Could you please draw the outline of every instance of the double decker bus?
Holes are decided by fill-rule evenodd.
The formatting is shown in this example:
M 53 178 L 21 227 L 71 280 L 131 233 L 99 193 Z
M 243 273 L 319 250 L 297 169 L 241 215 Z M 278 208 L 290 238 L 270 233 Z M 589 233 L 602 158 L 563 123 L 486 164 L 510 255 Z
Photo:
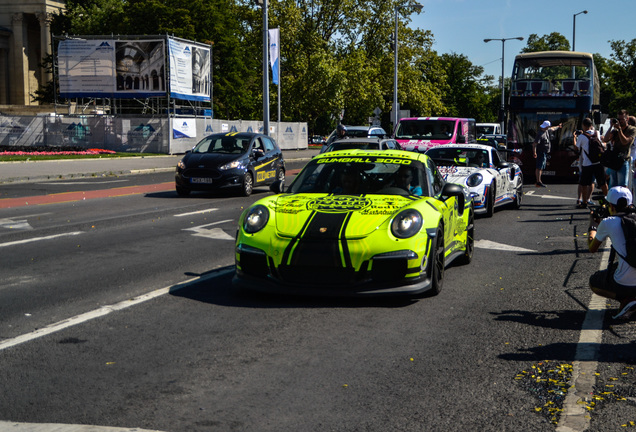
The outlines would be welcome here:
M 580 52 L 562 51 L 544 51 L 517 55 L 514 64 L 509 97 L 509 114 L 507 135 L 509 149 L 515 149 L 513 161 L 521 165 L 525 178 L 535 178 L 535 160 L 533 156 L 532 144 L 542 122 L 548 120 L 554 125 L 562 124 L 562 128 L 553 133 L 550 154 L 543 176 L 554 176 L 566 180 L 578 180 L 578 157 L 574 150 L 574 132 L 581 128 L 583 119 L 590 116 L 598 128 L 601 121 L 599 98 L 599 81 L 592 54 Z

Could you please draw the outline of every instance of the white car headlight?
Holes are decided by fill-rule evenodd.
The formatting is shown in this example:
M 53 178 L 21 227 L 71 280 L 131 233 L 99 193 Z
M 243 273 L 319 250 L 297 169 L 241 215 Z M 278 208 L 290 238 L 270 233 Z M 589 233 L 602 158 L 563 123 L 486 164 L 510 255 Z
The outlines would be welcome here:
M 243 228 L 245 232 L 249 234 L 253 234 L 259 231 L 265 227 L 269 219 L 269 210 L 265 206 L 261 205 L 256 205 L 248 210 L 243 222 Z
M 237 160 L 230 162 L 219 167 L 219 170 L 226 170 L 238 168 L 243 168 L 244 166 L 244 161 L 242 160 Z
M 466 185 L 469 187 L 473 187 L 477 186 L 481 184 L 483 180 L 483 176 L 479 173 L 474 173 L 468 177 L 466 181 Z
M 391 224 L 391 232 L 395 237 L 403 239 L 411 237 L 420 231 L 423 223 L 423 219 L 421 215 L 417 210 L 412 209 L 408 209 L 402 211 L 396 215 Z

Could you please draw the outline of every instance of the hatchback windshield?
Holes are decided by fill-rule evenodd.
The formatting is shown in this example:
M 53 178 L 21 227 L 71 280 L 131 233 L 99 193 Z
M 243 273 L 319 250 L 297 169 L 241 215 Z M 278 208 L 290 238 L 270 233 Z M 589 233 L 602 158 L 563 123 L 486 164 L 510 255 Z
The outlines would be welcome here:
M 246 152 L 249 146 L 250 140 L 240 136 L 229 136 L 225 134 L 220 135 L 211 135 L 205 138 L 196 145 L 192 151 L 192 153 L 211 153 L 234 154 L 241 154 Z
M 364 194 L 409 195 L 423 196 L 428 195 L 429 190 L 426 174 L 422 163 L 408 159 L 366 156 L 360 157 L 344 157 L 322 158 L 312 160 L 294 180 L 287 192 L 292 193 L 323 193 L 357 195 Z

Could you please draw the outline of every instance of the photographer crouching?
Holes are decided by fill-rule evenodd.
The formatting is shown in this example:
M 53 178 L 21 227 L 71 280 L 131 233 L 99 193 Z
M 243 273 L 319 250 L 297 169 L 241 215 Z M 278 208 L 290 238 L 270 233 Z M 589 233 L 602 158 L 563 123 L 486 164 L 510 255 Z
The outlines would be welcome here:
M 600 296 L 620 301 L 619 311 L 613 318 L 629 319 L 636 310 L 636 258 L 631 252 L 632 244 L 636 244 L 636 209 L 632 204 L 632 194 L 628 188 L 620 186 L 610 188 L 606 199 L 609 207 L 599 207 L 590 213 L 590 225 L 588 229 L 588 242 L 589 252 L 596 253 L 604 240 L 609 237 L 612 245 L 612 249 L 607 269 L 595 272 L 589 279 L 590 287 L 594 293 Z M 617 265 L 613 263 L 615 255 L 618 255 Z

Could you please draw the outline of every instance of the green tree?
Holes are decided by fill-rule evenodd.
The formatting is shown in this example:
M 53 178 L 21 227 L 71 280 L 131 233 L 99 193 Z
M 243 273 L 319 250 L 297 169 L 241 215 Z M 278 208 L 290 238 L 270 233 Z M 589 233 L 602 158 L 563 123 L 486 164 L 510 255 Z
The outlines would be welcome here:
M 612 71 L 616 69 L 617 65 L 613 60 L 605 58 L 599 54 L 593 54 L 595 67 L 599 78 L 600 92 L 600 104 L 601 106 L 600 111 L 603 113 L 608 113 L 610 109 L 610 103 L 613 99 L 612 93 L 613 93 L 611 81 Z
M 610 45 L 613 51 L 611 55 L 612 60 L 608 75 L 607 91 L 609 100 L 608 107 L 608 111 L 613 117 L 620 109 L 627 109 L 632 115 L 636 114 L 636 39 L 632 39 L 630 42 L 622 41 L 610 41 Z
M 498 111 L 500 103 L 496 105 L 494 112 L 492 108 L 493 92 L 501 97 L 501 92 L 498 87 L 496 93 L 488 86 L 492 84 L 493 76 L 482 77 L 484 70 L 481 66 L 473 65 L 465 55 L 452 53 L 450 54 L 442 54 L 441 59 L 443 68 L 446 72 L 447 90 L 442 97 L 442 101 L 446 108 L 449 115 L 457 117 L 472 117 L 484 122 L 490 122 L 495 121 L 497 117 L 495 113 Z
M 540 37 L 536 34 L 531 34 L 528 38 L 527 45 L 520 51 L 524 53 L 543 51 L 558 51 L 556 50 L 566 51 L 570 51 L 570 44 L 567 38 L 558 32 L 552 32 L 552 33 Z

